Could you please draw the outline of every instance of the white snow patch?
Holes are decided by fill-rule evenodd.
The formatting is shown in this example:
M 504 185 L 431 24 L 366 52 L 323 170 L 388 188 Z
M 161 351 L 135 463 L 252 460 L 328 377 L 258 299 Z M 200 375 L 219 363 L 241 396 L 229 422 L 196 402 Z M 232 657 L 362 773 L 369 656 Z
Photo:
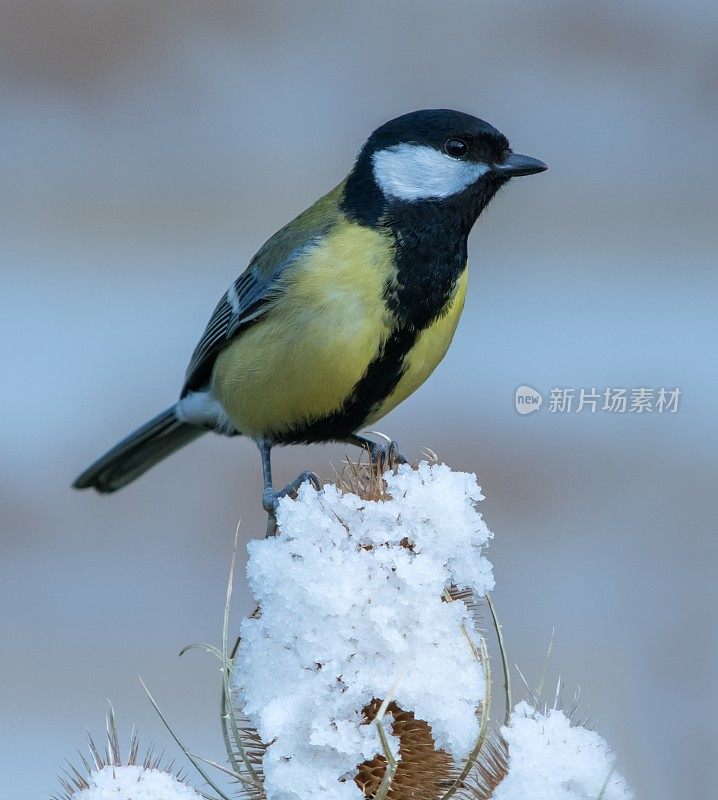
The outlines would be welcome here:
M 569 719 L 561 710 L 553 709 L 543 714 L 524 701 L 515 706 L 508 725 L 502 728 L 502 733 L 509 746 L 508 773 L 492 795 L 492 800 L 596 800 L 603 789 L 602 800 L 630 800 L 634 796 L 622 776 L 615 771 L 616 758 L 604 739 L 597 733 L 578 726 L 572 726 Z
M 382 699 L 391 691 L 399 707 L 430 723 L 436 743 L 458 760 L 468 754 L 480 729 L 477 711 L 484 697 L 484 671 L 473 657 L 461 625 L 477 643 L 480 635 L 464 602 L 443 602 L 444 589 L 452 585 L 469 588 L 481 597 L 494 586 L 492 567 L 481 552 L 492 535 L 475 506 L 482 496 L 474 475 L 451 471 L 447 466 L 422 463 L 416 471 L 405 465 L 385 477 L 392 500 L 368 502 L 328 484 L 320 492 L 304 483 L 296 500 L 283 498 L 278 509 L 278 537 L 249 542 L 248 578 L 262 615 L 242 621 L 240 646 L 236 660 L 236 678 L 240 704 L 268 747 L 264 760 L 265 789 L 269 800 L 359 800 L 363 795 L 353 781 L 357 765 L 381 752 L 375 725 L 362 723 L 362 708 L 374 698 Z M 391 750 L 398 751 L 398 741 L 392 737 Z M 410 549 L 400 543 L 408 538 Z
M 201 800 L 201 795 L 193 789 L 166 772 L 155 769 L 144 769 L 139 766 L 116 766 L 108 765 L 99 770 L 92 771 L 88 778 L 89 788 L 79 790 L 72 795 L 73 800 Z

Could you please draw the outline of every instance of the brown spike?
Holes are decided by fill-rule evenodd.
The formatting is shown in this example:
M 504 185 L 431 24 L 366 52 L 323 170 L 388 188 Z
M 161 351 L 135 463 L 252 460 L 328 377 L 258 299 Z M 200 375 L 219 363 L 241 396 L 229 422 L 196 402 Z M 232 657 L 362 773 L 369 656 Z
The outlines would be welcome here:
M 487 739 L 471 776 L 475 784 L 468 787 L 472 800 L 490 800 L 498 786 L 508 773 L 508 746 L 505 739 L 498 733 L 495 737 Z

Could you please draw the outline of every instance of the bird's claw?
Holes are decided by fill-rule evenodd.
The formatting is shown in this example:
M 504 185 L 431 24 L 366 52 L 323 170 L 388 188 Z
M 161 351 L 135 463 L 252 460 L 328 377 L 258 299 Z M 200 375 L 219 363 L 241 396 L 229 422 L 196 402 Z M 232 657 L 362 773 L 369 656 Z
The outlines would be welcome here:
M 407 459 L 400 452 L 396 441 L 391 441 L 384 443 L 379 443 L 373 442 L 369 448 L 370 458 L 373 466 L 382 474 L 388 470 L 393 470 L 398 465 L 408 463 Z
M 293 481 L 288 484 L 280 491 L 276 492 L 271 488 L 265 489 L 262 498 L 262 504 L 265 511 L 271 515 L 276 515 L 279 500 L 283 497 L 296 493 L 299 488 L 304 482 L 310 482 L 318 492 L 322 487 L 321 479 L 314 473 L 310 471 L 304 471 L 297 476 Z

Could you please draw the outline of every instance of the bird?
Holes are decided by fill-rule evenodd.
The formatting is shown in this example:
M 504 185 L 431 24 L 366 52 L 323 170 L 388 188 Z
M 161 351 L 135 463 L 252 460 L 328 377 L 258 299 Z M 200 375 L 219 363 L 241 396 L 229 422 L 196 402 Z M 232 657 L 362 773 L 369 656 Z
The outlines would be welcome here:
M 270 451 L 277 445 L 346 442 L 367 449 L 374 464 L 392 455 L 402 460 L 394 443 L 377 443 L 360 434 L 418 389 L 442 360 L 454 336 L 467 292 L 467 239 L 476 220 L 501 187 L 514 178 L 546 171 L 543 161 L 513 152 L 506 137 L 490 124 L 470 114 L 448 109 L 424 109 L 398 116 L 374 130 L 359 151 L 352 168 L 344 180 L 269 238 L 219 300 L 191 357 L 179 399 L 95 461 L 72 483 L 75 488 L 111 493 L 134 481 L 154 465 L 207 432 L 252 438 L 260 450 L 263 479 L 262 506 L 272 515 L 282 497 L 295 491 L 306 480 L 318 485 L 317 476 L 306 471 L 278 492 L 273 486 Z

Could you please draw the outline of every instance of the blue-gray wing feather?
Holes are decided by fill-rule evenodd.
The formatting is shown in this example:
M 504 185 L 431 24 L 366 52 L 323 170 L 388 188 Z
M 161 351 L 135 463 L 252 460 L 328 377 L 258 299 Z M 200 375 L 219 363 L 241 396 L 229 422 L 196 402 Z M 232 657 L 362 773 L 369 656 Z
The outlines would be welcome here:
M 189 392 L 201 389 L 208 383 L 216 356 L 241 328 L 256 319 L 266 301 L 269 288 L 276 281 L 253 273 L 249 268 L 230 287 L 217 304 L 203 333 L 193 353 L 186 373 L 182 396 Z
M 342 184 L 271 237 L 254 257 L 247 268 L 227 290 L 215 308 L 190 360 L 181 396 L 203 389 L 209 383 L 213 367 L 219 352 L 248 326 L 260 320 L 274 298 L 283 290 L 285 273 L 311 248 L 318 244 L 336 222 Z

